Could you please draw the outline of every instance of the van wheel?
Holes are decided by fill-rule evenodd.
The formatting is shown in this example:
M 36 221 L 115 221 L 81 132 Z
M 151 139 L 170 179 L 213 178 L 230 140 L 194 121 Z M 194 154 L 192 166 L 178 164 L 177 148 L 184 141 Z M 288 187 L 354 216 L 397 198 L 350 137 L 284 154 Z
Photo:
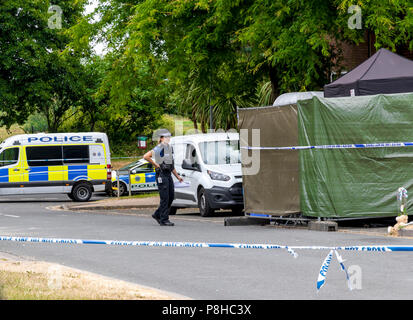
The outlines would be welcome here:
M 200 211 L 200 215 L 203 217 L 207 217 L 213 215 L 214 211 L 210 206 L 206 196 L 205 194 L 205 190 L 202 188 L 201 188 L 198 193 L 198 206 Z
M 72 194 L 73 193 L 69 193 L 67 194 L 68 196 L 71 200 L 75 200 Z
M 176 215 L 177 211 L 178 208 L 176 207 L 170 207 L 169 211 L 169 215 Z
M 118 196 L 118 192 L 120 192 L 120 196 L 124 196 L 128 193 L 127 188 L 125 183 L 120 181 L 119 184 L 119 190 L 113 190 L 113 196 L 117 197 Z M 117 188 L 117 182 L 113 182 L 113 184 L 112 184 L 114 188 Z
M 72 195 L 74 199 L 74 201 L 79 202 L 85 202 L 89 201 L 93 193 L 92 188 L 89 184 L 85 183 L 81 183 L 79 184 L 74 186 L 72 190 Z

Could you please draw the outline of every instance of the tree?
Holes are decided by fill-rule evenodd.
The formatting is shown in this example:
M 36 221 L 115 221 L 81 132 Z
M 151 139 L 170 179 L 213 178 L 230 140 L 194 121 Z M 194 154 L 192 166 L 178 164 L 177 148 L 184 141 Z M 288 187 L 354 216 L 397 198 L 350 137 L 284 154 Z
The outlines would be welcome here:
M 133 3 L 117 0 L 101 1 L 97 10 L 101 15 L 101 21 L 92 23 L 92 14 L 72 29 L 74 37 L 73 46 L 87 51 L 87 44 L 81 41 L 87 35 L 91 38 L 99 39 L 103 38 L 108 39 L 108 43 L 115 58 L 112 71 L 106 78 L 105 83 L 109 83 L 112 90 L 112 96 L 122 100 L 129 99 L 137 84 L 135 75 L 141 65 L 146 65 L 162 86 L 153 90 L 172 90 L 173 94 L 169 94 L 165 106 L 172 106 L 182 114 L 189 115 L 195 124 L 200 121 L 203 131 L 207 129 L 209 106 L 213 104 L 216 117 L 215 122 L 218 127 L 226 128 L 235 124 L 235 110 L 238 105 L 246 105 L 254 96 L 256 82 L 255 75 L 246 71 L 245 57 L 237 46 L 232 47 L 241 6 L 232 6 L 230 1 L 213 2 L 203 1 L 172 2 L 168 1 L 144 1 Z
M 293 91 L 313 90 L 321 88 L 328 80 L 328 75 L 337 52 L 331 41 L 337 32 L 338 26 L 336 21 L 338 13 L 333 1 L 317 0 L 306 1 L 296 0 L 278 0 L 274 1 L 262 0 L 255 0 L 245 13 L 244 26 L 237 33 L 239 41 L 245 46 L 251 47 L 251 54 L 252 58 L 249 63 L 249 67 L 255 72 L 260 70 L 268 75 L 272 89 L 272 101 L 281 93 Z
M 349 28 L 348 23 L 349 17 L 348 10 L 354 3 L 349 0 L 336 0 L 335 3 L 339 12 L 338 19 L 338 23 L 341 27 L 340 31 L 342 39 L 356 43 L 362 42 L 364 37 L 364 32 L 369 32 L 374 36 L 376 49 L 383 47 L 393 51 L 407 48 L 413 52 L 413 9 L 411 0 L 379 1 L 381 0 L 362 0 L 355 3 L 359 6 L 362 21 L 361 29 Z
M 236 121 L 236 106 L 249 106 L 264 103 L 270 105 L 279 94 L 292 91 L 320 90 L 328 81 L 331 70 L 340 66 L 340 44 L 344 41 L 356 44 L 362 42 L 366 29 L 376 37 L 376 48 L 383 46 L 397 51 L 405 45 L 412 49 L 413 12 L 408 0 L 383 1 L 379 0 L 359 0 L 365 29 L 355 30 L 348 27 L 349 14 L 347 10 L 353 3 L 349 0 L 191 0 L 186 1 L 148 0 L 137 1 L 115 0 L 101 0 L 97 11 L 102 17 L 100 21 L 93 22 L 90 15 L 72 28 L 73 46 L 87 50 L 88 43 L 85 39 L 106 39 L 114 57 L 111 71 L 104 81 L 112 87 L 111 99 L 130 100 L 138 84 L 135 76 L 144 64 L 161 87 L 153 87 L 161 92 L 167 83 L 168 92 L 165 103 L 181 113 L 190 117 L 195 124 L 200 122 L 203 131 L 207 130 L 209 105 L 214 105 L 215 127 L 226 128 L 233 126 Z M 256 100 L 256 91 L 261 96 Z
M 10 0 L 0 3 L 0 122 L 8 127 L 17 122 L 23 124 L 30 114 L 36 111 L 43 113 L 48 120 L 49 130 L 55 131 L 59 126 L 66 111 L 74 105 L 78 99 L 79 92 L 77 87 L 79 70 L 81 70 L 80 57 L 71 54 L 64 57 L 60 54 L 69 42 L 69 38 L 64 31 L 81 17 L 85 1 L 70 0 L 54 1 L 53 5 L 58 5 L 62 12 L 62 29 L 49 27 L 49 19 L 53 18 L 53 11 L 49 13 L 50 2 L 38 0 L 31 1 L 17 0 Z

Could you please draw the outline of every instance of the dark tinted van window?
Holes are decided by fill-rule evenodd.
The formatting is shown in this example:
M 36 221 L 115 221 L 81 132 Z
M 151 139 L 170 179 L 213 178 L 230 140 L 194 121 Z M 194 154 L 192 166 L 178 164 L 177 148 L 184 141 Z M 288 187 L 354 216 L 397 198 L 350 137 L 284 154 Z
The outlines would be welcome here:
M 19 150 L 18 148 L 9 148 L 9 149 L 2 150 L 4 151 L 0 154 L 0 167 L 16 164 L 18 160 Z
M 76 146 L 78 145 L 74 146 L 63 146 L 63 155 L 64 163 L 88 163 L 90 162 L 89 155 L 89 146 L 87 145 L 82 145 Z
M 89 163 L 89 146 L 63 146 L 63 162 L 66 163 Z
M 62 165 L 62 146 L 39 146 L 37 147 L 26 147 L 26 153 L 29 167 L 40 166 L 51 166 Z

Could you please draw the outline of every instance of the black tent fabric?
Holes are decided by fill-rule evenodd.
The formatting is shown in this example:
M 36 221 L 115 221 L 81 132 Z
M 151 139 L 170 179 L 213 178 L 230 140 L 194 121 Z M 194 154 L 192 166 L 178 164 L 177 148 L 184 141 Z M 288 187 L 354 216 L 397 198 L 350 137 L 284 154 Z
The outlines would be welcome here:
M 382 48 L 368 59 L 348 73 L 331 83 L 324 86 L 324 97 L 335 97 L 356 96 L 382 94 L 413 92 L 413 61 L 398 55 L 386 49 Z

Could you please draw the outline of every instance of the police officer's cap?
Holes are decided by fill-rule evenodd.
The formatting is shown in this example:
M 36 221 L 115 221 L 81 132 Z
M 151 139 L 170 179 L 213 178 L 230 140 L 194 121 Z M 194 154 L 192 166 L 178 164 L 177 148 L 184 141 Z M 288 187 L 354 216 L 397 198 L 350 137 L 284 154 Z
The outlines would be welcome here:
M 171 133 L 166 129 L 160 129 L 155 132 L 155 136 L 159 138 L 164 137 L 170 137 L 171 135 Z

